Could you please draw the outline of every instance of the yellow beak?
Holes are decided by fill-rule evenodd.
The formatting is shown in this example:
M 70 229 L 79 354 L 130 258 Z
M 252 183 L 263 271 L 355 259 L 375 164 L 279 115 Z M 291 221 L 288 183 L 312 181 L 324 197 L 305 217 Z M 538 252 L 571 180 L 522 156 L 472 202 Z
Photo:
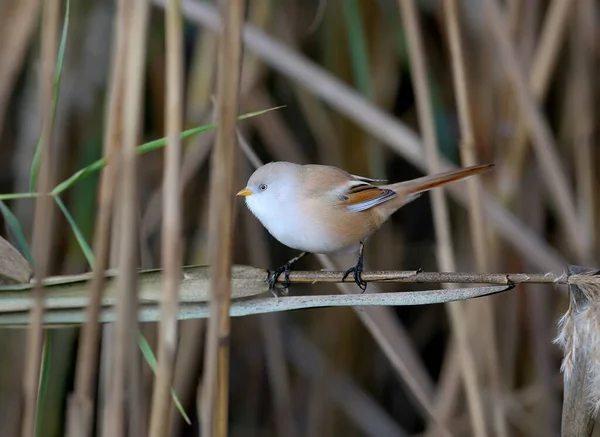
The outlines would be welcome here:
M 240 196 L 244 196 L 244 197 L 252 195 L 252 192 L 247 188 L 245 188 L 241 190 L 235 195 Z

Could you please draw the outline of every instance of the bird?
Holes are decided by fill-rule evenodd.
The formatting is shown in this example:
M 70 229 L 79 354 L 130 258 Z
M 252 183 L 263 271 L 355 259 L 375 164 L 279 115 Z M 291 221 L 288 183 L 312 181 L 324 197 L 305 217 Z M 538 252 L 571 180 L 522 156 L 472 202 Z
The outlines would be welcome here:
M 375 185 L 386 181 L 354 175 L 334 166 L 314 164 L 302 165 L 284 161 L 275 161 L 263 165 L 255 170 L 246 184 L 236 195 L 245 198 L 246 206 L 274 238 L 284 245 L 301 252 L 272 272 L 267 271 L 269 288 L 276 297 L 275 285 L 281 273 L 285 273 L 284 290 L 290 286 L 289 277 L 293 265 L 309 253 L 318 254 L 331 254 L 358 253 L 357 264 L 345 271 L 342 281 L 352 273 L 354 280 L 363 293 L 368 285 L 362 279 L 364 260 L 364 245 L 368 238 L 384 224 L 391 215 L 429 190 L 482 173 L 492 168 L 495 164 L 481 164 L 391 184 Z

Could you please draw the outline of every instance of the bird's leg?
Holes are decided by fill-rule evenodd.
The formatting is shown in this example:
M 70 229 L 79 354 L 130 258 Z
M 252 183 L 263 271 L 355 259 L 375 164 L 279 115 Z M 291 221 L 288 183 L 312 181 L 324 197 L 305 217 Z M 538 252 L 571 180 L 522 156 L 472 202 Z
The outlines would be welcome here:
M 358 260 L 356 266 L 352 267 L 346 271 L 342 279 L 342 281 L 351 273 L 353 273 L 354 281 L 359 287 L 362 291 L 363 294 L 367 287 L 367 283 L 362 280 L 363 262 L 364 241 L 360 241 L 359 255 Z
M 291 270 L 292 265 L 298 261 L 305 256 L 308 252 L 302 252 L 295 257 L 291 259 L 283 265 L 275 270 L 271 273 L 267 271 L 268 275 L 268 279 L 269 289 L 274 292 L 275 288 L 275 285 L 279 276 L 283 273 L 285 273 L 285 282 L 283 286 L 286 289 L 290 286 L 289 277 Z

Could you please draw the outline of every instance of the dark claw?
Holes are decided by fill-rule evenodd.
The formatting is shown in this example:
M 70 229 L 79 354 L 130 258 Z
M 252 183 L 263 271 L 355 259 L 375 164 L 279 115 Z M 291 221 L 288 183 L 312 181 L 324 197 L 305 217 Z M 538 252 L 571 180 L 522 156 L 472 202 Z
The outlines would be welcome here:
M 289 278 L 292 266 L 296 262 L 304 257 L 308 252 L 303 252 L 298 255 L 287 262 L 282 266 L 278 268 L 272 273 L 268 270 L 267 270 L 269 289 L 275 297 L 278 297 L 278 293 L 276 287 L 284 290 L 284 294 L 287 294 L 288 289 L 290 285 L 290 278 Z M 276 284 L 281 273 L 285 273 L 285 281 L 283 285 Z
M 362 291 L 361 294 L 364 293 L 367 287 L 367 283 L 362 280 L 362 274 L 363 268 L 362 263 L 359 259 L 359 261 L 355 267 L 352 267 L 346 271 L 344 275 L 342 281 L 351 273 L 353 273 L 353 277 L 355 282 Z
M 362 291 L 361 294 L 364 293 L 367 287 L 367 283 L 362 280 L 363 265 L 364 257 L 364 241 L 360 242 L 359 254 L 356 266 L 351 268 L 346 271 L 342 279 L 342 281 L 351 273 L 353 273 L 353 277 L 355 282 Z
M 283 288 L 287 295 L 287 290 L 290 286 L 289 277 L 291 269 L 291 265 L 289 262 L 278 268 L 271 273 L 267 269 L 269 289 L 275 297 L 279 296 L 278 292 L 276 288 Z M 285 281 L 283 285 L 278 285 L 277 281 L 279 277 L 283 273 L 285 273 Z

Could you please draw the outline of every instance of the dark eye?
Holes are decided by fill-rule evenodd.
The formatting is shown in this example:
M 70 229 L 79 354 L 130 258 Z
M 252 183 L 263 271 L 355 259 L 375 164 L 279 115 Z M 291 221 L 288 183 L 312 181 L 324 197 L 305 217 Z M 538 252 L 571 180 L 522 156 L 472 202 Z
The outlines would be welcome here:
M 265 191 L 267 189 L 267 185 L 265 184 L 261 184 L 260 186 L 259 184 L 259 188 L 261 191 Z

